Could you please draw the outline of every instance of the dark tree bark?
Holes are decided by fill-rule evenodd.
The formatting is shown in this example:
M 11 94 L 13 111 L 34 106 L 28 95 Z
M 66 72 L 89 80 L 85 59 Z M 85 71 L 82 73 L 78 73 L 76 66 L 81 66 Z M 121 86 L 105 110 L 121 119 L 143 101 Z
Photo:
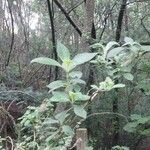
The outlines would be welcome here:
M 119 42 L 120 40 L 122 28 L 124 14 L 125 12 L 127 1 L 128 0 L 122 0 L 122 3 L 120 9 L 117 23 L 116 36 L 116 42 Z M 119 117 L 117 116 L 118 117 L 114 117 L 113 124 L 114 122 L 114 128 L 113 139 L 112 144 L 113 146 L 118 145 L 119 141 Z M 113 99 L 113 111 L 114 113 L 118 113 L 119 110 L 118 105 L 118 89 L 115 89 L 114 95 L 115 93 L 115 95 Z M 115 82 L 116 85 L 118 83 L 118 79 L 116 79 Z M 116 68 L 116 65 L 114 65 L 114 68 Z
M 150 38 L 150 32 L 146 27 L 143 21 L 144 20 L 146 16 L 144 16 L 141 20 L 141 24 L 148 35 Z
M 52 6 L 49 0 L 47 0 L 47 3 L 49 15 L 51 25 L 52 37 L 53 50 L 54 58 L 57 62 L 58 59 L 56 47 L 56 43 L 55 32 L 54 22 L 54 18 L 52 8 Z M 57 80 L 58 76 L 58 68 L 56 65 L 55 70 L 55 80 Z M 51 76 L 50 74 L 49 76 Z M 50 72 L 51 74 L 51 71 Z
M 107 21 L 112 14 L 112 12 L 114 8 L 116 5 L 116 3 L 114 3 L 114 4 L 107 14 L 105 18 L 104 19 L 104 26 L 99 38 L 99 40 L 101 40 L 106 29 L 107 23 Z
M 13 51 L 14 43 L 14 20 L 12 10 L 12 3 L 8 0 L 7 0 L 9 12 L 10 13 L 11 23 L 12 30 L 11 35 L 12 36 L 11 39 L 10 50 L 9 51 L 7 60 L 5 66 L 6 68 L 9 64 L 10 60 L 12 51 Z
M 121 35 L 122 26 L 124 14 L 126 9 L 127 4 L 127 0 L 122 0 L 122 3 L 120 9 L 117 23 L 116 36 L 116 42 L 119 42 Z

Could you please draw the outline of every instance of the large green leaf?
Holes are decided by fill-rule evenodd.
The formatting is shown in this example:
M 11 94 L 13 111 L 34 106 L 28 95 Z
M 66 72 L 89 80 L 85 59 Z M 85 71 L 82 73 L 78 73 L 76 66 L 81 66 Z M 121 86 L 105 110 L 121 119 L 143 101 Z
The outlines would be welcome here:
M 73 130 L 70 126 L 66 125 L 62 126 L 62 128 L 63 132 L 67 135 L 72 136 L 74 135 L 74 131 Z
M 53 92 L 53 96 L 51 97 L 50 101 L 55 102 L 68 102 L 69 100 L 69 99 L 68 95 L 64 92 Z
M 119 46 L 119 44 L 117 42 L 113 41 L 112 41 L 108 43 L 104 49 L 104 58 L 106 58 L 109 50 L 115 47 L 115 46 Z
M 64 62 L 62 64 L 62 68 L 67 72 L 71 71 L 72 69 L 76 67 L 76 64 L 71 60 L 64 60 Z
M 77 92 L 76 95 L 76 99 L 74 100 L 79 101 L 85 101 L 90 99 L 90 96 L 86 95 L 84 95 L 80 92 Z
M 56 61 L 52 59 L 45 57 L 38 57 L 40 58 L 36 58 L 31 61 L 31 63 L 39 63 L 44 65 L 48 65 L 57 66 L 61 67 L 61 65 Z
M 67 47 L 65 47 L 62 43 L 58 42 L 57 45 L 57 53 L 59 57 L 62 61 L 69 60 L 70 60 L 70 53 Z
M 55 118 L 61 123 L 59 124 L 64 124 L 62 123 L 66 120 L 65 119 L 70 115 L 66 113 L 68 112 L 64 111 L 62 112 L 61 112 L 55 115 Z
M 127 124 L 126 124 L 123 129 L 128 132 L 131 133 L 137 132 L 136 131 L 136 127 L 137 129 L 138 123 L 136 122 L 131 122 Z
M 87 83 L 83 80 L 79 79 L 72 79 L 70 82 L 73 84 L 85 84 Z
M 61 87 L 64 87 L 65 85 L 65 81 L 59 80 L 51 82 L 49 85 L 46 86 L 50 89 L 50 92 L 57 89 Z
M 90 99 L 90 96 L 86 95 L 84 95 L 80 92 L 75 92 L 77 93 L 71 92 L 69 92 L 69 96 L 72 101 L 86 101 Z
M 58 131 L 54 132 L 49 136 L 46 138 L 46 142 L 51 142 L 51 140 L 55 139 L 56 135 L 59 133 L 59 129 Z
M 125 84 L 117 84 L 112 87 L 114 88 L 121 88 L 125 87 Z
M 84 106 L 74 105 L 74 113 L 78 116 L 85 119 L 87 115 L 87 113 L 83 107 Z
M 97 55 L 97 53 L 80 53 L 82 54 L 77 54 L 73 59 L 72 61 L 77 65 L 79 65 L 89 61 Z
M 107 51 L 114 47 L 115 46 L 119 46 L 119 44 L 117 42 L 113 41 L 110 42 L 106 45 L 105 50 Z
M 129 148 L 125 146 L 120 146 L 119 145 L 112 147 L 112 149 L 110 150 L 129 150 Z
M 145 51 L 150 52 L 150 46 L 148 45 L 144 45 L 146 46 L 142 46 L 142 49 Z
M 52 118 L 46 118 L 43 123 L 45 125 L 47 125 L 59 123 L 59 121 Z
M 131 73 L 126 73 L 122 75 L 125 77 L 123 78 L 125 78 L 130 81 L 131 81 L 135 78 L 134 77 Z
M 134 115 L 130 115 L 132 116 L 130 117 L 132 121 L 134 121 L 138 120 L 142 118 L 142 116 L 137 114 L 132 114 Z
M 113 58 L 114 57 L 123 51 L 125 49 L 122 47 L 116 47 L 118 48 L 114 48 L 109 51 L 108 50 L 107 57 L 108 58 Z
M 69 75 L 71 78 L 81 78 L 82 76 L 82 72 L 80 71 L 72 71 L 74 72 L 70 72 Z
M 133 39 L 129 37 L 125 37 L 124 40 L 126 43 L 134 43 L 134 40 Z

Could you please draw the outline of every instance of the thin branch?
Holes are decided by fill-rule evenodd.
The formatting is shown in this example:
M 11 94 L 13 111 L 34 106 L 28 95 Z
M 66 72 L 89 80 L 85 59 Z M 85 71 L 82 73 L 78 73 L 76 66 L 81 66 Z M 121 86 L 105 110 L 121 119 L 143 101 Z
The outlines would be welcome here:
M 56 0 L 54 0 L 54 2 L 62 12 L 65 16 L 66 18 L 74 28 L 76 30 L 80 36 L 82 36 L 82 32 L 81 31 L 75 23 L 71 18 L 69 15 L 60 3 Z
M 149 36 L 150 38 L 150 32 L 146 27 L 143 21 L 144 20 L 146 16 L 144 16 L 141 20 L 141 24 L 145 30 L 146 32 Z
M 126 123 L 128 123 L 129 122 L 126 116 L 122 114 L 118 113 L 110 112 L 101 112 L 99 113 L 94 113 L 87 116 L 86 119 L 82 119 L 79 121 L 79 125 L 80 124 L 89 118 L 95 116 L 108 115 L 113 115 L 118 116 L 125 119 Z
M 80 2 L 76 4 L 75 5 L 75 6 L 68 11 L 68 14 L 72 13 L 71 12 L 85 2 L 83 1 Z
M 116 2 L 109 11 L 105 18 L 104 19 L 104 26 L 102 31 L 100 35 L 100 40 L 101 40 L 106 28 L 107 23 L 107 19 L 108 19 L 112 12 L 112 11 L 116 5 Z

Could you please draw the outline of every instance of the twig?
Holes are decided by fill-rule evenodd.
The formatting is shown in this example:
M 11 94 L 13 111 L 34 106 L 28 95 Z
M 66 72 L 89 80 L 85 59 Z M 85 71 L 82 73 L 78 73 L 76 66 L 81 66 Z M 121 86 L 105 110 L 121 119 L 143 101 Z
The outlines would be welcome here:
M 5 138 L 10 140 L 7 142 L 11 143 L 12 147 L 11 145 L 11 150 L 14 150 L 14 146 L 12 138 L 9 136 L 8 136 Z
M 78 123 L 78 124 L 82 124 L 82 122 L 83 122 L 89 118 L 94 116 L 101 115 L 116 115 L 121 117 L 125 119 L 126 122 L 128 122 L 128 120 L 126 116 L 119 113 L 109 112 L 103 112 L 99 113 L 94 113 L 87 116 L 86 119 L 81 119 Z
M 80 29 L 79 28 L 71 18 L 64 8 L 62 6 L 57 0 L 54 0 L 54 2 L 59 8 L 65 16 L 66 18 L 74 28 L 78 33 L 81 37 L 82 35 L 82 33 Z
M 75 5 L 74 7 L 70 9 L 67 13 L 69 14 L 75 9 L 81 5 L 83 2 L 84 4 L 84 0 L 76 4 Z
M 146 27 L 143 21 L 144 20 L 146 16 L 145 15 L 142 19 L 141 17 L 141 24 L 149 36 L 150 38 L 150 32 Z

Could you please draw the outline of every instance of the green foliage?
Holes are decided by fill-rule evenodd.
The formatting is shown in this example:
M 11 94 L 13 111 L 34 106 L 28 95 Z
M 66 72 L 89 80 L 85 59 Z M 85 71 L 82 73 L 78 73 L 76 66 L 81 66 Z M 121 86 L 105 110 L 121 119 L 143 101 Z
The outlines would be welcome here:
M 75 130 L 81 120 L 85 120 L 87 117 L 87 112 L 86 108 L 94 98 L 96 96 L 100 93 L 110 91 L 116 88 L 121 88 L 125 87 L 125 84 L 118 83 L 123 79 L 132 82 L 134 81 L 132 70 L 134 66 L 132 63 L 134 59 L 136 59 L 141 51 L 141 46 L 129 38 L 125 38 L 125 43 L 121 46 L 115 42 L 110 42 L 105 46 L 98 43 L 91 46 L 98 49 L 98 53 L 84 53 L 78 54 L 72 58 L 68 49 L 68 48 L 59 42 L 57 48 L 57 52 L 61 62 L 45 57 L 41 57 L 33 59 L 30 63 L 38 63 L 44 65 L 57 66 L 64 70 L 65 74 L 65 79 L 61 80 L 57 80 L 52 82 L 47 86 L 49 89 L 49 94 L 48 98 L 44 99 L 42 103 L 39 107 L 29 107 L 24 115 L 20 119 L 20 124 L 18 125 L 21 129 L 19 134 L 20 139 L 16 143 L 17 148 L 44 150 L 49 149 L 60 149 L 60 147 L 65 150 L 71 146 L 71 142 L 73 137 L 75 133 Z M 102 69 L 106 72 L 106 77 L 104 81 L 101 81 L 97 84 L 91 85 L 90 93 L 85 94 L 82 90 L 81 86 L 86 84 L 84 80 L 82 80 L 82 72 L 76 71 L 76 67 L 85 63 L 90 61 Z M 126 125 L 124 129 L 130 132 L 135 132 L 141 135 L 146 135 L 149 133 L 149 129 L 145 128 L 149 125 L 147 118 L 142 119 L 134 116 L 133 122 Z M 56 113 L 53 104 L 58 105 L 66 104 L 66 106 L 62 112 Z M 125 149 L 125 147 L 116 147 L 116 149 Z M 116 78 L 119 81 L 116 85 L 115 83 Z M 119 53 L 116 53 L 116 49 L 119 49 Z M 96 58 L 93 60 L 91 59 Z
M 52 59 L 44 57 L 38 57 L 40 58 L 36 58 L 30 62 L 33 63 L 39 63 L 45 65 L 60 66 L 58 67 L 62 66 L 56 61 Z
M 80 65 L 88 61 L 89 61 L 97 55 L 97 53 L 81 53 L 83 54 L 78 54 L 74 57 L 72 61 L 76 64 L 74 65 Z
M 106 70 L 107 74 L 108 75 L 112 77 L 113 79 L 118 78 L 118 79 L 122 77 L 126 79 L 126 80 L 133 81 L 134 78 L 131 72 L 133 67 L 134 67 L 134 64 L 132 64 L 134 60 L 139 58 L 140 57 L 139 55 L 141 52 L 141 56 L 144 52 L 142 49 L 141 45 L 136 42 L 134 42 L 131 38 L 125 37 L 124 41 L 125 43 L 121 46 L 119 46 L 119 44 L 115 42 L 110 42 L 104 47 L 105 46 L 100 46 L 100 44 L 93 45 L 92 47 L 94 47 L 98 45 L 98 49 L 100 49 L 99 54 L 96 60 L 92 61 L 91 62 L 98 65 L 98 66 L 103 68 L 103 70 Z M 114 69 L 114 63 L 116 67 Z
M 46 65 L 49 65 L 61 67 L 67 72 L 69 72 L 77 66 L 87 62 L 89 61 L 97 55 L 97 53 L 87 53 L 77 54 L 71 61 L 70 57 L 70 53 L 68 49 L 62 44 L 59 41 L 58 44 L 57 51 L 59 58 L 62 60 L 62 64 L 61 65 L 56 61 L 52 59 L 43 57 L 36 58 L 31 61 L 31 63 L 36 63 L 34 62 Z
M 143 117 L 139 115 L 135 114 L 136 115 L 131 115 L 131 122 L 130 122 L 127 124 L 126 125 L 124 128 L 124 130 L 130 133 L 132 133 L 143 136 L 150 136 L 150 116 L 147 116 Z
M 132 100 L 134 103 L 138 97 L 137 92 L 139 95 L 139 92 L 135 86 L 137 82 L 142 81 L 140 76 L 137 80 L 138 68 L 140 71 L 140 67 L 138 65 L 142 60 L 144 58 L 142 58 L 145 52 L 142 47 L 141 45 L 140 45 L 132 39 L 126 37 L 123 44 L 122 45 L 118 44 L 115 42 L 111 42 L 109 43 L 105 46 L 101 45 L 101 43 L 97 43 L 90 47 L 97 49 L 98 53 L 96 59 L 91 61 L 96 68 L 97 69 L 95 73 L 97 76 L 98 80 L 97 84 L 93 85 L 91 85 L 92 88 L 98 91 L 108 91 L 115 88 L 119 88 L 117 95 L 115 90 L 99 97 L 100 100 L 101 98 L 101 102 L 97 101 L 93 104 L 91 108 L 93 113 L 97 113 L 97 111 L 109 110 L 112 109 L 112 103 L 116 101 L 116 96 L 118 100 L 118 112 L 121 112 L 128 116 L 128 109 L 124 106 L 128 105 L 128 108 L 132 107 L 131 111 L 134 111 L 134 107 L 135 108 L 139 106 L 139 110 L 137 111 L 140 111 L 141 107 L 137 104 L 132 105 Z M 93 137 L 92 135 L 91 140 L 95 149 L 98 149 L 100 145 L 105 147 L 104 143 L 97 140 L 103 138 L 103 140 L 105 140 L 109 137 L 113 137 L 113 128 L 115 123 L 112 124 L 110 122 L 111 119 L 105 118 L 95 119 L 91 118 L 88 122 L 95 122 L 90 126 L 89 124 Z M 107 126 L 107 123 L 110 123 L 110 128 L 105 128 L 105 130 L 104 131 L 102 127 L 100 131 L 95 130 L 94 132 L 93 130 L 93 126 L 98 129 L 100 125 Z M 122 127 L 126 124 L 119 119 L 119 127 Z M 117 81 L 118 85 L 114 85 L 115 81 Z M 105 79 L 105 81 L 101 82 L 102 79 Z M 126 84 L 120 84 L 120 82 Z M 124 87 L 125 88 L 120 88 L 120 87 Z M 144 77 L 143 81 L 145 81 Z
M 125 146 L 115 146 L 111 149 L 114 150 L 129 150 L 129 148 Z
M 4 148 L 2 143 L 7 139 L 3 138 L 0 136 L 0 150 L 5 150 L 5 148 Z
M 123 84 L 116 84 L 108 77 L 106 77 L 106 80 L 104 82 L 100 82 L 99 85 L 99 87 L 95 85 L 91 85 L 92 88 L 95 89 L 99 91 L 109 91 L 115 88 L 121 88 L 126 86 Z
M 59 57 L 63 62 L 69 60 L 70 60 L 70 53 L 67 47 L 65 47 L 62 43 L 58 42 L 57 45 L 57 53 Z
M 25 114 L 20 118 L 21 120 L 20 124 L 22 129 L 20 134 L 23 135 L 25 131 L 27 131 L 25 135 L 20 138 L 21 143 L 17 143 L 19 147 L 24 147 L 27 149 L 33 148 L 38 150 L 42 149 L 46 150 L 47 149 L 60 149 L 60 147 L 65 150 L 70 146 L 73 137 L 75 133 L 75 128 L 80 120 L 81 119 L 86 119 L 87 115 L 86 106 L 88 105 L 92 95 L 84 94 L 81 90 L 80 84 L 87 84 L 81 78 L 83 73 L 75 70 L 76 66 L 80 65 L 89 61 L 97 55 L 97 53 L 85 53 L 77 54 L 72 60 L 70 57 L 70 53 L 68 49 L 62 44 L 58 42 L 57 51 L 58 55 L 62 62 L 61 64 L 56 61 L 52 59 L 43 57 L 36 58 L 30 62 L 33 63 L 38 63 L 46 65 L 58 66 L 64 70 L 66 74 L 66 78 L 63 80 L 59 80 L 51 82 L 47 87 L 49 88 L 51 94 L 50 98 L 44 100 L 42 104 L 38 107 L 29 107 Z M 96 91 L 97 94 L 103 91 L 109 91 L 114 88 L 119 88 L 125 86 L 122 84 L 115 84 L 113 80 L 108 76 L 105 81 L 98 84 L 100 86 L 92 85 L 93 95 Z M 52 103 L 60 104 L 64 103 L 68 105 L 68 106 L 64 111 L 60 113 L 55 113 Z M 107 51 L 112 47 L 118 43 L 112 42 L 107 45 L 105 49 Z M 71 122 L 74 120 L 76 122 Z
M 74 105 L 74 112 L 76 115 L 85 119 L 87 115 L 87 113 L 84 108 L 83 106 Z

